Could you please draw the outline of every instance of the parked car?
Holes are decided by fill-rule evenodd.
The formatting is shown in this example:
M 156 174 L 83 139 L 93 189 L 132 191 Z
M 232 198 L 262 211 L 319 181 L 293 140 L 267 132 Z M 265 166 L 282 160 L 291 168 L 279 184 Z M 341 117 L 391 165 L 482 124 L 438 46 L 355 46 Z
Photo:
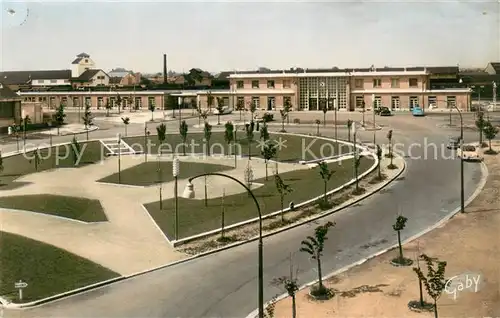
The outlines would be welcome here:
M 219 115 L 231 114 L 233 110 L 234 109 L 227 107 L 229 106 L 224 106 L 222 110 L 222 113 Z M 213 114 L 218 115 L 219 113 L 218 109 L 216 107 L 213 111 Z
M 415 116 L 423 116 L 425 115 L 423 109 L 419 106 L 414 106 L 412 109 L 412 115 Z
M 452 149 L 454 150 L 459 148 L 460 144 L 460 137 L 450 137 L 448 141 L 447 147 L 448 149 Z
M 462 148 L 457 149 L 457 157 L 461 158 L 465 161 L 479 161 L 483 160 L 483 159 L 479 152 L 478 147 L 477 147 L 473 145 L 463 145 Z
M 392 114 L 391 110 L 387 107 L 381 107 L 379 114 L 381 116 L 392 116 Z

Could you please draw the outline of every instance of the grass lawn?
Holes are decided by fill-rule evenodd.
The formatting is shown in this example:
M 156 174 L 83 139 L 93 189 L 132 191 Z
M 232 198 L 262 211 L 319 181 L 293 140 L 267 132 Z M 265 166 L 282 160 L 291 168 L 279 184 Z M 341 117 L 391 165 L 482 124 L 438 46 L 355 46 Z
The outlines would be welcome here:
M 18 290 L 14 288 L 14 283 L 21 280 L 29 284 L 23 291 L 23 302 L 28 302 L 40 299 L 120 276 L 121 275 L 81 257 L 47 244 L 24 237 L 0 231 L 0 259 L 2 279 L 0 281 L 0 295 L 18 303 Z
M 81 141 L 81 150 L 82 156 L 78 165 L 74 165 L 71 153 L 70 146 L 61 146 L 44 149 L 39 151 L 41 159 L 38 165 L 38 172 L 56 168 L 78 167 L 98 162 L 104 157 L 104 151 L 99 141 L 85 143 Z M 34 151 L 13 156 L 7 158 L 3 158 L 3 170 L 0 174 L 0 190 L 15 188 L 15 180 L 20 177 L 32 173 L 37 172 L 33 158 Z
M 289 135 L 281 135 L 271 134 L 271 140 L 285 140 L 284 145 L 278 152 L 278 160 L 285 162 L 296 162 L 300 160 L 309 160 L 332 156 L 336 154 L 350 152 L 351 148 L 326 140 L 315 139 L 314 137 L 300 137 Z M 188 133 L 186 153 L 206 153 L 206 149 L 211 149 L 211 154 L 233 154 L 232 150 L 228 151 L 228 147 L 225 141 L 223 132 L 213 132 L 209 144 L 205 142 L 203 133 Z M 162 153 L 174 153 L 177 149 L 177 153 L 183 153 L 182 140 L 178 133 L 173 135 L 167 135 L 166 141 L 162 147 Z M 130 146 L 136 150 L 147 150 L 145 138 L 142 137 L 123 138 Z M 240 146 L 236 148 L 238 154 L 248 155 L 248 143 L 243 132 L 237 132 L 237 142 Z M 254 139 L 251 149 L 251 155 L 261 157 L 260 150 L 257 142 L 260 137 L 260 132 L 254 132 Z M 159 143 L 156 135 L 152 135 L 148 137 L 150 146 L 149 153 L 154 154 L 158 154 L 158 147 Z
M 162 174 L 161 178 L 162 182 L 168 182 L 173 181 L 172 170 L 172 161 L 163 161 L 157 162 L 151 161 L 149 162 L 145 162 L 122 171 L 121 174 L 121 184 L 124 184 L 140 186 L 150 186 L 159 182 L 158 168 L 158 164 L 160 164 Z M 193 162 L 182 162 L 181 160 L 179 167 L 179 177 L 181 179 L 207 172 L 221 172 L 227 170 L 233 169 L 233 167 L 223 165 L 209 164 Z M 116 183 L 118 184 L 118 173 L 116 173 L 99 180 L 99 182 Z
M 0 197 L 0 207 L 30 211 L 69 218 L 72 219 L 88 222 L 95 222 L 108 221 L 99 200 L 75 197 L 46 194 L 41 194 L 39 195 L 27 195 Z
M 208 207 L 204 207 L 204 200 L 186 199 L 179 197 L 179 239 L 215 229 L 220 228 L 221 198 L 208 199 Z M 284 182 L 293 188 L 293 192 L 285 196 L 285 209 L 290 201 L 298 203 L 323 194 L 323 182 L 317 169 L 305 169 L 280 174 Z M 259 216 L 254 203 L 246 192 L 225 197 L 224 202 L 225 208 L 225 226 Z M 159 210 L 159 202 L 148 203 L 145 206 L 162 231 L 170 238 L 174 239 L 174 199 L 163 200 L 163 210 Z M 265 184 L 253 191 L 258 200 L 263 214 L 274 212 L 280 210 L 280 198 L 275 186 L 274 178 L 271 176 L 267 182 L 264 178 L 254 182 Z M 335 163 L 329 164 L 329 168 L 336 171 L 327 186 L 330 191 L 353 178 L 353 159 L 343 160 L 342 165 Z M 362 158 L 360 166 L 360 174 L 365 171 L 373 164 L 373 160 L 366 158 Z M 216 176 L 208 177 L 209 183 L 211 178 L 217 178 Z M 203 189 L 195 189 L 195 191 L 203 191 Z

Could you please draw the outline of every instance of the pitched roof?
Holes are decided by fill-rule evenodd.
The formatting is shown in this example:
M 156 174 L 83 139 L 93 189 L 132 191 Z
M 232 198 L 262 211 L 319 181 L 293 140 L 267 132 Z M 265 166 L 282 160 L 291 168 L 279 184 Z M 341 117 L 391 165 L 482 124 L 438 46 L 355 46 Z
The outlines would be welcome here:
M 0 78 L 4 84 L 8 85 L 29 83 L 28 82 L 33 79 L 42 79 L 46 80 L 55 79 L 71 79 L 71 70 L 42 70 L 40 71 L 12 71 L 0 72 Z
M 0 100 L 3 99 L 7 99 L 20 98 L 17 94 L 5 85 L 4 86 L 1 82 L 0 85 Z
M 500 74 L 500 62 L 490 62 L 490 64 L 493 68 L 496 74 Z
M 111 84 L 119 84 L 123 78 L 124 77 L 119 77 L 113 76 L 115 77 L 110 77 L 109 82 Z
M 80 81 L 88 81 L 100 71 L 102 70 L 100 69 L 89 69 L 82 73 L 77 79 Z
M 76 59 L 71 63 L 73 64 L 77 64 L 82 60 L 86 58 L 90 58 L 90 56 L 86 53 L 81 53 L 79 54 L 78 54 Z
M 88 58 L 91 56 L 86 53 L 82 52 L 83 53 L 78 54 L 77 57 Z
M 458 74 L 459 72 L 459 67 L 457 66 L 441 66 L 437 67 L 427 67 L 427 70 L 432 74 Z

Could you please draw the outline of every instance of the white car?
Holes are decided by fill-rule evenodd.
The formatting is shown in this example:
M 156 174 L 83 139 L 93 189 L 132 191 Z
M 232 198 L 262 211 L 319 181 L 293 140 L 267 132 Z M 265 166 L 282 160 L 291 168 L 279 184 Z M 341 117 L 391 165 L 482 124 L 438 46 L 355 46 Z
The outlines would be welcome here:
M 220 115 L 231 114 L 233 110 L 233 109 L 230 108 L 226 106 L 225 107 L 224 106 Z M 219 115 L 219 112 L 217 108 L 216 107 L 213 111 L 213 114 L 218 115 Z
M 465 161 L 482 161 L 483 159 L 479 152 L 479 148 L 477 146 L 473 145 L 463 145 L 462 148 L 458 148 L 457 151 L 457 157 L 461 158 Z

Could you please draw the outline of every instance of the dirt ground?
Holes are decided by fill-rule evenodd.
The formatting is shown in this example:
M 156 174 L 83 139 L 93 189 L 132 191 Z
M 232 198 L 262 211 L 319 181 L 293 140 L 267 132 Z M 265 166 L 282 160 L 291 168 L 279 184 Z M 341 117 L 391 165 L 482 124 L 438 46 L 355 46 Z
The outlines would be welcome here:
M 452 295 L 444 293 L 438 301 L 439 317 L 500 317 L 500 168 L 500 154 L 495 156 L 485 156 L 485 162 L 488 166 L 489 176 L 483 192 L 466 208 L 466 215 L 459 214 L 441 227 L 404 246 L 405 256 L 415 261 L 417 254 L 425 253 L 429 256 L 448 262 L 445 278 L 466 273 L 473 273 L 481 275 L 477 292 L 466 290 L 458 293 L 455 300 Z M 389 261 L 397 256 L 397 250 L 393 250 L 328 280 L 326 285 L 336 291 L 335 297 L 330 300 L 321 302 L 309 300 L 308 287 L 297 294 L 297 317 L 317 318 L 328 317 L 434 317 L 432 312 L 419 313 L 408 310 L 408 301 L 419 300 L 419 290 L 417 277 L 411 267 L 393 267 Z M 291 300 L 287 298 L 275 304 L 275 317 L 291 317 Z M 424 300 L 432 301 L 427 295 L 424 286 Z M 426 274 L 425 264 L 420 262 L 421 267 Z M 500 143 L 496 143 L 496 150 L 500 150 Z

